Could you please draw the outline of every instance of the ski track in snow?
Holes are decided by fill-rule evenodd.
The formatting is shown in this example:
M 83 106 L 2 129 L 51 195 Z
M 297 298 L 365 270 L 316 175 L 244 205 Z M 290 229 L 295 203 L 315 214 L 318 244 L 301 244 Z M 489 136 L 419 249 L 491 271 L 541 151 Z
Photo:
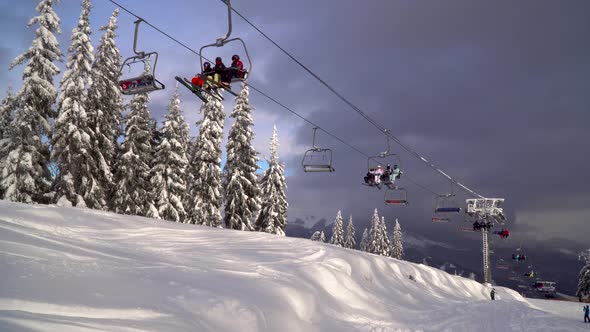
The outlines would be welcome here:
M 472 280 L 452 275 L 434 268 L 297 238 L 287 238 L 256 232 L 244 232 L 181 224 L 83 209 L 18 204 L 0 201 L 0 331 L 242 331 L 588 331 L 582 322 L 581 307 L 578 303 L 522 299 L 518 293 L 498 286 L 497 301 L 489 301 L 489 289 Z

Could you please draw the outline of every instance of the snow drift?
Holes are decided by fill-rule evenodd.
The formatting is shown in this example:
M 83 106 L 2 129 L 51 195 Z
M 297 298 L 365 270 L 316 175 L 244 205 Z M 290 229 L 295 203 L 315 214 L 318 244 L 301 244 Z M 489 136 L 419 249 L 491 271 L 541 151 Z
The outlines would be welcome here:
M 18 204 L 0 201 L 0 331 L 326 331 L 575 331 L 585 327 L 581 322 L 538 309 L 540 300 L 533 306 L 510 289 L 498 288 L 497 301 L 489 301 L 489 289 L 472 280 L 451 275 L 434 268 L 297 238 L 287 238 L 263 233 L 237 231 L 181 224 L 83 209 Z

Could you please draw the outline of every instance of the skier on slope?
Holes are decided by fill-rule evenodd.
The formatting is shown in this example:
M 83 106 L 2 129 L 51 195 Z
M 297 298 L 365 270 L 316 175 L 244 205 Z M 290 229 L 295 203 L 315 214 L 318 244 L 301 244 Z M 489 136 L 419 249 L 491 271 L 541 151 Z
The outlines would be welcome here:
M 496 294 L 495 288 L 492 288 L 491 293 L 490 291 L 491 300 L 495 300 L 495 292 Z
M 590 305 L 586 305 L 583 307 L 584 315 L 584 321 L 586 324 L 586 322 L 590 323 Z

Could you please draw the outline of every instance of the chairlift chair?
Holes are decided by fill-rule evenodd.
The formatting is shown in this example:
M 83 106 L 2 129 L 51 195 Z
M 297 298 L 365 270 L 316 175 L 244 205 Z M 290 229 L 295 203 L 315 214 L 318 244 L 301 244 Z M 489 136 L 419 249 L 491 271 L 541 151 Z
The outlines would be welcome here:
M 396 187 L 391 189 L 389 188 L 386 190 L 384 200 L 386 205 L 408 205 L 407 192 L 404 188 L 403 188 Z
M 454 199 L 455 195 L 452 193 L 444 195 L 437 195 L 436 201 L 435 214 L 440 213 L 457 213 L 461 212 L 462 208 L 458 206 Z
M 395 165 L 397 164 L 401 171 L 401 160 L 397 154 L 391 152 L 390 141 L 389 135 L 386 135 L 387 139 L 387 150 L 375 156 L 369 156 L 367 159 L 367 172 L 370 172 L 371 168 L 376 169 L 377 166 L 391 164 Z M 395 178 L 393 183 L 386 178 L 386 181 L 382 181 L 379 179 L 384 185 L 391 189 L 396 187 L 394 186 Z M 376 187 L 382 189 L 378 185 L 370 183 L 364 183 L 364 184 L 372 187 Z M 386 134 L 390 131 L 386 129 Z
M 147 93 L 152 91 L 165 89 L 165 85 L 159 81 L 157 79 L 155 75 L 158 58 L 158 52 L 149 52 L 137 51 L 137 40 L 139 25 L 144 20 L 140 18 L 134 22 L 135 26 L 133 49 L 134 55 L 124 60 L 120 70 L 120 76 L 121 76 L 125 67 L 131 68 L 132 65 L 140 63 L 143 64 L 143 74 L 130 78 L 124 78 L 119 80 L 119 84 L 124 95 L 132 95 L 142 93 Z M 153 66 L 149 63 L 153 61 Z
M 465 232 L 472 233 L 477 232 L 472 228 L 474 227 L 464 226 L 460 226 L 459 229 L 460 231 Z
M 252 70 L 252 62 L 245 42 L 240 38 L 233 38 L 229 39 L 232 31 L 232 13 L 231 0 L 220 0 L 227 5 L 228 11 L 228 32 L 224 36 L 217 38 L 215 42 L 207 45 L 202 46 L 199 51 L 200 67 L 202 71 L 203 67 L 203 60 L 206 59 L 203 55 L 203 50 L 210 47 L 222 47 L 231 42 L 239 42 L 243 47 L 249 65 L 248 69 L 244 69 L 239 72 L 237 77 L 232 77 L 231 82 L 245 82 Z M 211 77 L 200 75 L 206 82 L 215 86 L 219 88 L 222 88 L 231 93 L 235 95 L 237 94 L 232 91 L 230 87 L 214 82 Z
M 313 135 L 312 148 L 305 152 L 301 163 L 303 168 L 304 172 L 334 172 L 335 170 L 332 163 L 332 150 L 327 148 L 322 148 L 315 145 L 316 132 L 318 128 L 314 127 L 313 129 L 314 131 Z

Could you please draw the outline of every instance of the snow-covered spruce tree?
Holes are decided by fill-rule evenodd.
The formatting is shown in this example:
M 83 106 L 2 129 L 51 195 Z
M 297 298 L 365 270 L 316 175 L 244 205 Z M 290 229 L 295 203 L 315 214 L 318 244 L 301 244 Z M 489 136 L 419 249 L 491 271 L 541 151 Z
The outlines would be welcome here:
M 5 139 L 9 137 L 9 131 L 11 123 L 13 119 L 16 107 L 16 100 L 11 87 L 9 87 L 6 94 L 5 98 L 0 102 L 0 141 Z M 2 142 L 0 142 L 0 165 L 4 158 L 5 154 L 3 154 L 1 146 Z
M 124 108 L 118 81 L 119 71 L 121 63 L 121 56 L 115 42 L 116 32 L 118 26 L 117 19 L 120 9 L 116 9 L 111 16 L 108 24 L 99 30 L 104 31 L 97 48 L 96 59 L 92 65 L 91 78 L 86 105 L 88 125 L 92 130 L 88 133 L 93 135 L 91 139 L 93 147 L 91 155 L 98 167 L 92 170 L 98 172 L 92 176 L 98 180 L 99 184 L 86 200 L 87 205 L 97 208 L 106 208 L 113 185 L 114 166 L 117 150 L 117 139 L 121 134 L 121 127 L 122 113 Z
M 403 255 L 404 255 L 403 242 L 401 227 L 399 224 L 398 220 L 396 217 L 395 224 L 393 231 L 393 237 L 391 245 L 390 253 L 391 257 L 398 259 L 402 259 Z
M 261 194 L 262 204 L 261 209 L 256 221 L 256 230 L 285 236 L 284 230 L 287 224 L 287 214 L 288 204 L 286 196 L 286 181 L 284 175 L 284 170 L 283 165 L 279 162 L 277 149 L 278 145 L 278 139 L 276 126 L 273 127 L 273 135 L 271 141 L 271 158 L 267 161 L 270 167 L 265 171 L 261 181 Z
M 12 61 L 10 65 L 10 69 L 27 62 L 23 75 L 23 85 L 17 96 L 19 107 L 31 109 L 26 110 L 32 113 L 32 122 L 28 124 L 37 136 L 49 136 L 51 132 L 50 119 L 55 117 L 55 112 L 53 108 L 57 95 L 57 90 L 53 84 L 54 76 L 61 72 L 54 62 L 60 61 L 63 55 L 59 47 L 59 43 L 54 34 L 61 34 L 60 20 L 53 8 L 60 0 L 41 0 L 35 10 L 40 14 L 29 21 L 28 26 L 39 25 L 35 33 L 35 37 L 30 48 Z
M 576 292 L 576 296 L 580 299 L 586 298 L 590 298 L 590 262 L 584 267 L 583 267 L 579 274 L 578 279 L 578 283 Z
M 82 11 L 77 26 L 73 29 L 67 65 L 67 69 L 61 81 L 61 90 L 58 99 L 58 114 L 52 139 L 53 143 L 52 158 L 58 164 L 60 171 L 54 181 L 54 189 L 56 193 L 56 200 L 61 204 L 72 204 L 79 207 L 99 208 L 105 205 L 104 199 L 100 198 L 96 193 L 101 190 L 100 183 L 94 174 L 99 174 L 98 170 L 100 166 L 92 156 L 95 147 L 92 139 L 95 135 L 93 129 L 89 127 L 87 109 L 87 88 L 90 82 L 91 70 L 91 65 L 94 60 L 93 49 L 90 40 L 91 32 L 89 18 L 91 5 L 89 0 L 82 0 Z
M 321 234 L 320 231 L 315 231 L 310 238 L 310 240 L 315 241 L 320 241 Z
M 2 199 L 4 195 L 4 190 L 1 184 L 2 176 L 2 166 L 10 150 L 4 148 L 4 145 L 8 145 L 9 141 L 10 126 L 12 121 L 15 109 L 15 97 L 12 92 L 12 90 L 9 86 L 6 97 L 0 102 L 0 199 Z
M 362 238 L 359 246 L 359 250 L 362 251 L 367 251 L 367 249 L 369 238 L 369 231 L 366 227 L 363 232 Z
M 252 128 L 253 122 L 251 114 L 253 109 L 249 104 L 249 90 L 246 84 L 242 84 L 241 92 L 236 99 L 236 104 L 230 116 L 236 119 L 230 130 L 226 147 L 227 153 L 227 161 L 224 169 L 225 179 L 224 183 L 225 211 L 224 223 L 226 228 L 250 231 L 254 229 L 251 223 L 251 218 L 260 208 L 260 191 L 258 187 L 256 171 L 258 159 L 257 154 L 252 145 L 252 140 L 254 136 Z
M 153 170 L 151 181 L 152 189 L 152 194 L 155 199 L 155 205 L 161 218 L 166 220 L 178 222 L 183 222 L 186 215 L 185 209 L 183 203 L 187 190 L 187 186 L 185 182 L 188 163 L 186 155 L 186 146 L 182 143 L 188 135 L 188 128 L 183 117 L 180 105 L 180 95 L 177 87 L 171 99 L 166 116 L 166 120 L 161 131 L 161 140 L 156 149 L 155 154 Z
M 23 80 L 22 86 L 10 107 L 16 109 L 11 125 L 3 128 L 10 128 L 6 134 L 6 138 L 0 146 L 4 156 L 4 162 L 0 164 L 0 191 L 4 191 L 3 199 L 21 202 L 47 202 L 45 195 L 49 190 L 51 181 L 48 167 L 50 155 L 46 138 L 51 135 L 50 119 L 56 115 L 53 108 L 57 95 L 57 91 L 53 83 L 54 76 L 60 72 L 59 68 L 53 63 L 61 60 L 62 55 L 55 34 L 60 32 L 60 20 L 53 7 L 59 0 L 41 0 L 35 10 L 40 14 L 29 21 L 28 26 L 39 25 L 35 33 L 35 37 L 30 48 L 14 59 L 10 65 L 10 70 L 18 65 L 27 63 L 22 76 Z
M 376 254 L 385 256 L 389 256 L 389 252 L 390 246 L 388 237 L 386 233 L 386 228 L 384 218 L 379 219 L 378 213 L 377 209 L 375 209 L 372 221 L 371 229 L 369 233 L 369 237 L 367 247 L 368 252 Z
M 336 217 L 332 230 L 332 235 L 329 243 L 339 246 L 344 247 L 344 243 L 345 241 L 344 237 L 343 222 L 341 211 L 339 210 Z
M 352 218 L 352 215 L 350 215 L 349 220 L 346 231 L 346 235 L 344 243 L 344 247 L 347 248 L 351 249 L 355 249 L 356 247 L 355 231 Z
M 153 217 L 157 219 L 159 215 L 154 205 L 150 187 L 150 174 L 152 155 L 152 148 L 151 144 L 152 136 L 152 121 L 148 107 L 149 99 L 147 93 L 135 95 L 129 105 L 130 110 L 126 119 L 126 129 L 124 139 L 119 150 L 119 156 L 115 165 L 115 178 L 112 202 L 112 210 L 118 213 Z
M 222 150 L 221 149 L 221 144 L 223 136 L 224 114 L 223 104 L 218 100 L 208 96 L 207 102 L 202 105 L 201 109 L 204 115 L 199 132 L 199 136 L 195 147 L 193 159 L 190 161 L 191 173 L 193 180 L 189 185 L 189 196 L 191 199 L 187 208 L 187 218 L 188 222 L 213 227 L 221 227 L 221 215 L 220 210 L 222 202 L 221 163 Z

